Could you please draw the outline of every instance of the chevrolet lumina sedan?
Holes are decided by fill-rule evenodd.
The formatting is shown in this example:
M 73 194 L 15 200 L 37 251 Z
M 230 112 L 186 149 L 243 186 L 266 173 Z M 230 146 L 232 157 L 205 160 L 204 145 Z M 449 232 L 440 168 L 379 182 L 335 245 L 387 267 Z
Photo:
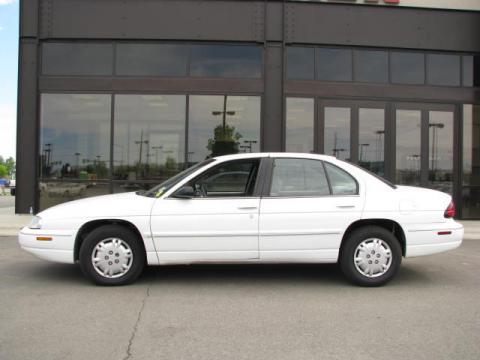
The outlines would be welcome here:
M 206 160 L 182 172 L 150 190 L 94 197 L 61 204 L 39 213 L 19 234 L 19 242 L 23 249 L 43 259 L 63 263 L 78 263 L 86 277 L 99 285 L 125 285 L 137 279 L 146 265 L 209 263 L 338 263 L 346 278 L 357 285 L 376 286 L 383 285 L 395 276 L 403 258 L 433 254 L 453 249 L 462 244 L 463 226 L 454 220 L 455 208 L 449 194 L 423 188 L 393 185 L 356 166 L 325 155 L 282 153 L 260 153 L 223 156 Z

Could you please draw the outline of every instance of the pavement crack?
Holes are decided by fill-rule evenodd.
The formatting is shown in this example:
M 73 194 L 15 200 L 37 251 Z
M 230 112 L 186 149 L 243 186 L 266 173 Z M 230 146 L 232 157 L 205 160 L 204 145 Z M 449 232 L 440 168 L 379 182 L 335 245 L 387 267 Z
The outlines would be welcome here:
M 136 322 L 135 323 L 130 337 L 126 351 L 126 355 L 123 359 L 123 360 L 127 360 L 131 359 L 132 355 L 131 350 L 138 328 L 147 299 L 150 295 L 150 288 L 151 284 L 149 284 L 146 290 L 145 296 L 144 297 L 142 301 L 142 304 L 139 310 Z

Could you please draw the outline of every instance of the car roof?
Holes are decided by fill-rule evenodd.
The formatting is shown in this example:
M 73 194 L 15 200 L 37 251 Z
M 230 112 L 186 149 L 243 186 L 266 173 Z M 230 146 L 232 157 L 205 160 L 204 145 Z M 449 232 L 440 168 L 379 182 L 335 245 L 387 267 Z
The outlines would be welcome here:
M 305 153 L 283 152 L 264 152 L 262 153 L 244 153 L 238 154 L 226 155 L 215 157 L 215 159 L 222 161 L 232 160 L 239 159 L 257 158 L 270 157 L 276 157 L 299 158 L 311 159 L 326 160 L 335 160 L 336 158 L 332 156 L 320 154 Z

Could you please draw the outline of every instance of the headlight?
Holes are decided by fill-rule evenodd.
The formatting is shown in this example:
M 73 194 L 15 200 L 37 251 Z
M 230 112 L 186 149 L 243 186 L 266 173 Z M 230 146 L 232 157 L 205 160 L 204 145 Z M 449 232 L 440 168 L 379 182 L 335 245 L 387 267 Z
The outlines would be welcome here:
M 28 226 L 28 228 L 33 229 L 41 229 L 41 221 L 42 219 L 38 216 L 34 216 Z

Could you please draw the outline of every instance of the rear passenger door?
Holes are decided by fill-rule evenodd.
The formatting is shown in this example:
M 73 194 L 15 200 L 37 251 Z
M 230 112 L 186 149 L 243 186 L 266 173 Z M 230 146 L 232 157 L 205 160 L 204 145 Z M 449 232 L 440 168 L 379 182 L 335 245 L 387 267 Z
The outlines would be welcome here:
M 348 225 L 360 217 L 363 206 L 363 198 L 360 194 L 359 183 L 349 174 L 335 165 L 314 159 L 277 157 L 271 159 L 271 167 L 270 176 L 266 183 L 260 206 L 259 239 L 259 247 L 260 259 L 275 261 L 312 261 L 333 262 L 337 261 L 338 251 L 343 234 Z

